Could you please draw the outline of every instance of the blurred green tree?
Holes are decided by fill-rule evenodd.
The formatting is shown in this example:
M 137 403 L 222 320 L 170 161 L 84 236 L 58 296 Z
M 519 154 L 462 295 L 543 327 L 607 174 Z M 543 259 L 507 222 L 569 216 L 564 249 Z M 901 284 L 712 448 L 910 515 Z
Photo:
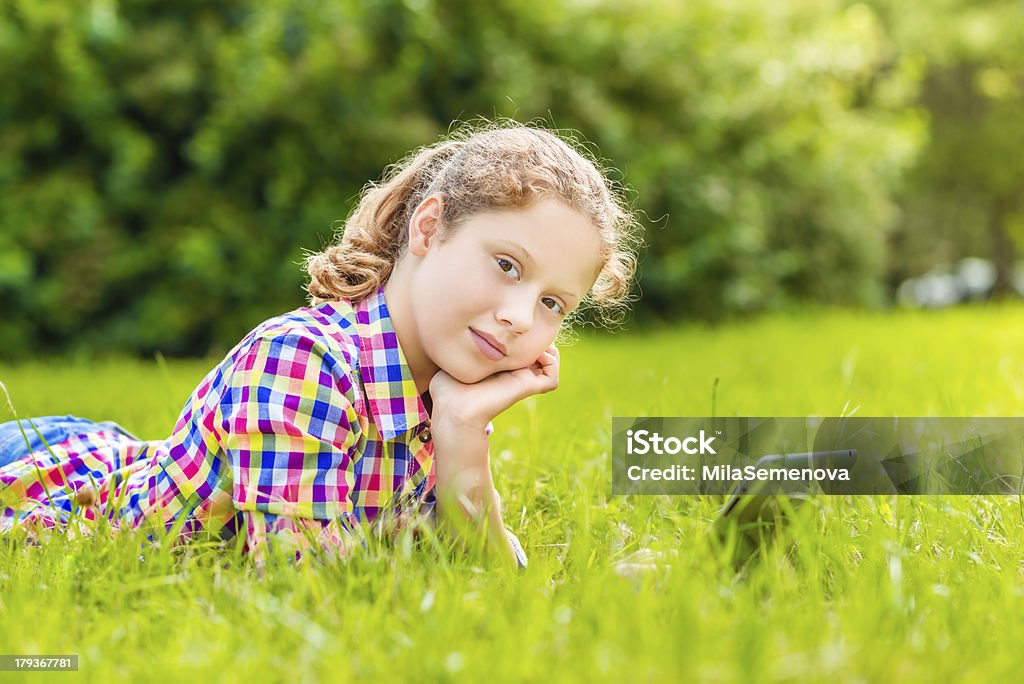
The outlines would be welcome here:
M 881 301 L 887 232 L 897 216 L 892 196 L 924 137 L 925 120 L 911 106 L 925 65 L 899 49 L 874 10 L 862 4 L 804 0 L 769 6 L 699 0 L 684 4 L 554 3 L 530 0 L 469 4 L 447 0 L 301 1 L 185 0 L 180 3 L 6 0 L 0 7 L 0 188 L 0 355 L 107 350 L 176 354 L 222 352 L 262 318 L 303 304 L 301 254 L 328 241 L 363 185 L 411 148 L 437 140 L 453 119 L 503 115 L 581 130 L 619 168 L 652 222 L 641 277 L 642 309 L 652 315 L 714 318 L 804 301 L 871 303 Z
M 919 102 L 929 118 L 929 140 L 902 193 L 903 218 L 893 236 L 890 275 L 891 283 L 966 256 L 987 256 L 996 267 L 995 294 L 1010 293 L 1015 262 L 1024 249 L 1024 156 L 1016 152 L 1024 148 L 1024 5 L 1013 0 L 978 2 L 948 0 L 925 7 L 880 0 L 875 4 L 904 55 L 926 66 Z

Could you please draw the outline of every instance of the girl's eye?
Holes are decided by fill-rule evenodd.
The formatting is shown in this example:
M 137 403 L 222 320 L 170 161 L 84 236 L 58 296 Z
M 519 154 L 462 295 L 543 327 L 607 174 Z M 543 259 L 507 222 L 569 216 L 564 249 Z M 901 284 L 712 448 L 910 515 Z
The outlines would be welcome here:
M 503 272 L 507 274 L 511 274 L 514 279 L 518 280 L 519 276 L 519 272 L 516 266 L 509 260 L 502 258 L 498 258 L 496 261 Z
M 515 281 L 519 281 L 519 270 L 516 265 L 507 259 L 500 258 L 499 256 L 496 260 L 503 273 L 510 273 Z M 548 309 L 560 315 L 565 315 L 565 309 L 557 300 L 550 297 L 546 297 L 541 300 Z
M 548 297 L 541 299 L 545 306 L 554 312 L 560 314 L 564 314 L 564 309 L 560 303 L 556 300 Z

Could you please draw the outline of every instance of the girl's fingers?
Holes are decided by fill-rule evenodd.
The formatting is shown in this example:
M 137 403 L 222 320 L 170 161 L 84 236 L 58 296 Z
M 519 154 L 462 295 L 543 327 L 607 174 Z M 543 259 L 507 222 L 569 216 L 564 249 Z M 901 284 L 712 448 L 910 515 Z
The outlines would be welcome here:
M 520 386 L 520 399 L 535 394 L 544 393 L 556 389 L 558 380 L 557 363 L 546 366 L 529 368 L 511 372 L 515 382 Z
M 536 361 L 543 366 L 547 366 L 558 362 L 560 358 L 558 348 L 551 344 L 541 355 Z
M 556 388 L 558 383 L 559 369 L 559 364 L 558 359 L 550 354 L 545 353 L 539 361 L 540 366 L 536 375 L 540 392 L 550 391 Z

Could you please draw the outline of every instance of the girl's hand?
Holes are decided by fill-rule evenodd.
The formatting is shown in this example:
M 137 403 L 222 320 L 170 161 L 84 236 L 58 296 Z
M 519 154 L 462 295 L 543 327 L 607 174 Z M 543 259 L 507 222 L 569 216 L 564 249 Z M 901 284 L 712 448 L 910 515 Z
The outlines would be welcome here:
M 442 370 L 437 372 L 430 381 L 429 389 L 435 418 L 442 417 L 464 426 L 483 429 L 489 421 L 519 401 L 531 395 L 549 392 L 557 388 L 560 358 L 558 350 L 553 343 L 534 363 L 527 367 L 509 371 L 500 371 L 474 384 L 463 384 Z

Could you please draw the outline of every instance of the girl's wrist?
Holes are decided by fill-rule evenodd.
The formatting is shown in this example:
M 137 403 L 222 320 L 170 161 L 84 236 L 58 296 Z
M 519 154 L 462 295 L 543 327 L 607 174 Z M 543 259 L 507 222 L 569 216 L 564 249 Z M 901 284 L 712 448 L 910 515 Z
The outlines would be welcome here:
M 439 498 L 449 494 L 456 500 L 463 500 L 471 504 L 472 511 L 465 511 L 476 516 L 489 497 L 493 486 L 490 470 L 488 440 L 484 429 L 475 422 L 467 422 L 452 416 L 437 416 L 430 422 L 436 462 L 436 485 Z
M 437 434 L 460 433 L 483 433 L 491 419 L 460 411 L 435 410 L 431 418 L 431 434 L 436 438 Z

